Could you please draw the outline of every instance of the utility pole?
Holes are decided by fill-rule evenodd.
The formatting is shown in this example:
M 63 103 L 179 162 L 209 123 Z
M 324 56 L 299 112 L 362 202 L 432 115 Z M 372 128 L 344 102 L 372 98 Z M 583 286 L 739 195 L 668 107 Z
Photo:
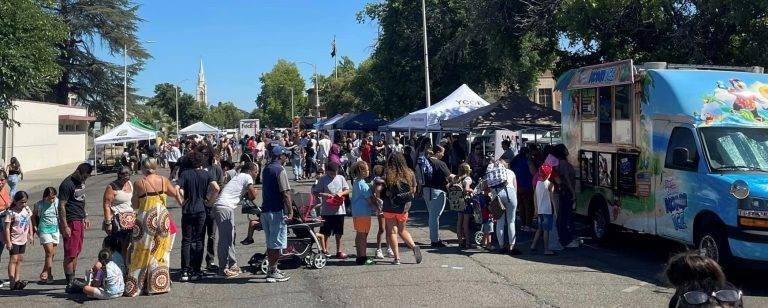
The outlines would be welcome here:
M 429 72 L 428 49 L 427 31 L 426 16 L 426 8 L 425 1 L 427 0 L 422 0 L 422 13 L 423 31 L 424 53 L 424 62 L 425 78 L 426 100 L 427 107 L 431 106 L 430 83 Z
M 317 72 L 317 67 L 315 64 L 303 61 L 299 61 L 295 63 L 299 63 L 306 64 L 313 66 L 313 71 L 315 87 L 315 101 L 317 112 L 317 117 L 319 118 L 320 117 L 319 104 L 320 106 L 319 93 L 319 88 Z

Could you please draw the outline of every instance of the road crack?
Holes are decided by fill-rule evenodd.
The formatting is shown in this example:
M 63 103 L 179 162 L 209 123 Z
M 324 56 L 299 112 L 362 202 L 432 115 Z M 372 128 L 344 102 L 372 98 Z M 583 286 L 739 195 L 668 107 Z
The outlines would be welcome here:
M 558 308 L 560 307 L 548 301 L 534 292 L 528 289 L 521 285 L 514 282 L 502 273 L 494 269 L 471 256 L 469 256 L 469 259 L 476 263 L 476 264 L 490 272 L 492 274 L 502 279 L 505 282 L 501 284 L 503 284 L 518 290 L 532 297 L 537 304 L 542 307 L 551 307 Z

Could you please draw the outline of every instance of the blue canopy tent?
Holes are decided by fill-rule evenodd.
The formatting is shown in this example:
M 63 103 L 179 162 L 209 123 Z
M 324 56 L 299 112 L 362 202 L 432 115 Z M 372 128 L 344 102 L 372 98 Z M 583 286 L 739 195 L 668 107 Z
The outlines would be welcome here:
M 379 127 L 386 124 L 388 122 L 386 120 L 382 119 L 375 114 L 371 112 L 364 112 L 360 113 L 354 113 L 336 122 L 334 126 L 336 129 L 353 131 L 377 131 Z

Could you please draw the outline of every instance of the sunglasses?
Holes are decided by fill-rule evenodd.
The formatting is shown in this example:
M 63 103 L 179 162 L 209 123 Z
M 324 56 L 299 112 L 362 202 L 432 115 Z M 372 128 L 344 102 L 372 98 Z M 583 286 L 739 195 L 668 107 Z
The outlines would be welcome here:
M 686 292 L 680 299 L 691 305 L 701 305 L 706 303 L 710 301 L 710 298 L 714 297 L 718 302 L 723 303 L 735 303 L 742 299 L 742 292 L 739 290 L 734 290 L 731 289 L 727 290 L 720 290 L 715 292 L 708 293 L 701 291 L 694 291 Z

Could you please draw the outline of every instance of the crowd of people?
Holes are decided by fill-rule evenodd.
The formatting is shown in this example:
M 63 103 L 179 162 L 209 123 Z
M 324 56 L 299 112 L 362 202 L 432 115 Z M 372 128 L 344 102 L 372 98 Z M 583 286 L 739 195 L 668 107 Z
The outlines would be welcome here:
M 539 240 L 543 241 L 543 255 L 553 255 L 558 250 L 579 245 L 571 213 L 575 200 L 575 171 L 568 159 L 570 154 L 563 144 L 542 147 L 504 140 L 498 160 L 486 153 L 483 142 L 467 143 L 466 136 L 450 135 L 435 142 L 427 135 L 416 138 L 402 136 L 347 133 L 333 135 L 312 132 L 278 133 L 266 131 L 239 139 L 203 137 L 156 141 L 126 148 L 115 180 L 105 187 L 102 206 L 104 220 L 101 226 L 106 235 L 98 259 L 83 279 L 77 278 L 78 260 L 83 247 L 84 231 L 91 226 L 85 205 L 85 185 L 92 172 L 91 164 L 82 164 L 57 187 L 46 187 L 39 201 L 29 208 L 31 195 L 16 188 L 23 176 L 20 162 L 14 158 L 0 173 L 0 207 L 3 225 L 1 241 L 10 255 L 8 269 L 10 290 L 22 290 L 27 282 L 21 279 L 21 265 L 27 245 L 39 239 L 46 256 L 39 278 L 41 283 L 51 283 L 53 262 L 58 244 L 63 241 L 64 253 L 63 265 L 68 293 L 85 292 L 89 297 L 101 299 L 169 292 L 171 285 L 169 259 L 177 231 L 181 229 L 181 282 L 197 281 L 205 277 L 205 271 L 213 271 L 228 279 L 242 274 L 236 255 L 235 236 L 235 211 L 244 202 L 260 200 L 261 215 L 248 224 L 248 236 L 241 244 L 252 245 L 254 229 L 261 228 L 265 232 L 268 263 L 267 282 L 288 281 L 289 276 L 277 268 L 281 250 L 287 247 L 287 223 L 294 215 L 294 203 L 286 165 L 290 165 L 294 181 L 313 180 L 310 210 L 323 222 L 317 235 L 321 251 L 329 257 L 343 260 L 348 258 L 342 243 L 346 215 L 350 209 L 355 232 L 356 264 L 373 265 L 375 259 L 391 258 L 393 264 L 401 264 L 400 239 L 412 251 L 415 263 L 422 263 L 423 256 L 408 230 L 409 211 L 415 199 L 423 197 L 428 213 L 430 247 L 437 249 L 449 246 L 440 234 L 440 220 L 446 208 L 457 212 L 456 233 L 460 249 L 476 248 L 469 227 L 479 212 L 483 237 L 479 248 L 515 255 L 523 253 L 516 245 L 517 232 L 535 232 L 530 251 L 537 252 Z M 167 208 L 167 198 L 174 198 L 182 207 L 179 229 Z M 366 250 L 373 219 L 378 221 L 375 253 L 369 258 Z M 678 267 L 670 265 L 670 280 L 681 292 L 694 287 L 674 274 Z M 694 288 L 725 288 L 724 278 L 715 273 L 714 279 Z M 674 301 L 691 303 L 688 293 L 679 293 Z M 158 174 L 158 168 L 167 166 L 170 170 L 169 178 Z M 687 256 L 672 260 L 672 264 L 694 262 Z M 330 238 L 334 239 L 335 253 L 331 254 Z M 141 178 L 132 182 L 130 176 L 139 173 Z

